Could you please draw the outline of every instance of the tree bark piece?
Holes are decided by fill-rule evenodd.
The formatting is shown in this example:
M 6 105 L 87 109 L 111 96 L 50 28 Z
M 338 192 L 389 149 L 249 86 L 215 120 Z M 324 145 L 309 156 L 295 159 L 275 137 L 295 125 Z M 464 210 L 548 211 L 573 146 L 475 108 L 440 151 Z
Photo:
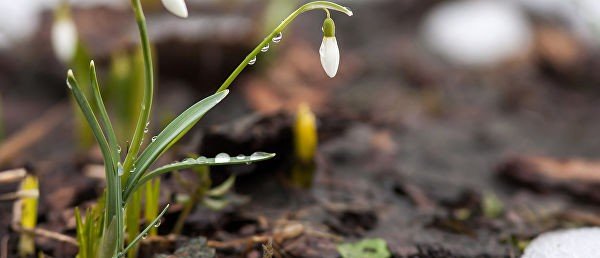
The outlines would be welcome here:
M 564 191 L 576 197 L 590 201 L 600 203 L 600 161 L 592 161 L 574 158 L 575 159 L 558 159 L 549 157 L 535 156 L 524 156 L 510 159 L 501 164 L 498 168 L 497 171 L 500 176 L 523 185 L 533 188 L 534 190 L 546 192 L 551 191 Z

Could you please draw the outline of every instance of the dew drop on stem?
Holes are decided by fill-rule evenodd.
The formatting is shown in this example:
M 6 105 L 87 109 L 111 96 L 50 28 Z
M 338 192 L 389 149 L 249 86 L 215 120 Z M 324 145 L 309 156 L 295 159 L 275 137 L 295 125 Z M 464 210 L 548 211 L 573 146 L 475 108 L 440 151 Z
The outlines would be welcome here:
M 267 43 L 265 46 L 261 48 L 261 52 L 263 52 L 263 53 L 268 51 L 270 47 L 269 43 L 268 45 Z
M 250 65 L 254 65 L 256 63 L 257 59 L 257 57 L 255 56 L 247 63 Z
M 160 226 L 162 222 L 162 220 L 158 220 L 156 224 L 153 226 L 156 228 L 160 227 Z
M 148 235 L 147 233 L 143 233 L 142 238 L 142 239 L 146 239 Z
M 272 42 L 277 43 L 279 43 L 282 39 L 282 32 L 279 32 L 277 35 L 272 38 Z
M 151 139 L 152 142 L 155 142 L 157 138 L 157 136 L 153 136 Z
M 245 158 L 245 155 L 241 154 L 235 157 L 237 158 L 235 159 L 242 160 Z

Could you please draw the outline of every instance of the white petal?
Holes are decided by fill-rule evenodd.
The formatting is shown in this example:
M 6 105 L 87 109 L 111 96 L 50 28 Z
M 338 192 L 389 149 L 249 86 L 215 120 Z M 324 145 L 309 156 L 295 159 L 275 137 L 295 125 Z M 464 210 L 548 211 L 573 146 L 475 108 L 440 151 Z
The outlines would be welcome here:
M 338 45 L 335 37 L 324 37 L 319 51 L 320 55 L 321 63 L 327 75 L 332 78 L 336 75 L 338 70 L 340 57 Z
M 183 18 L 187 18 L 188 16 L 188 12 L 187 7 L 184 1 L 185 0 L 161 0 L 166 9 L 175 15 L 180 17 Z
M 51 38 L 53 49 L 55 53 L 59 60 L 66 63 L 71 61 L 75 53 L 77 44 L 77 31 L 74 23 L 69 19 L 58 19 L 53 25 L 51 34 Z

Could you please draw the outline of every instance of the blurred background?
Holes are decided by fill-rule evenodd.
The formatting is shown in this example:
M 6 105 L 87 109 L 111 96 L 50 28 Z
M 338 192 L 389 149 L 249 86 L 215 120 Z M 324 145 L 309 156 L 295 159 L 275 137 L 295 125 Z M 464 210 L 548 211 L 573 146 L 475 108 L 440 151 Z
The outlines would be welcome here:
M 173 156 L 194 152 L 210 155 L 261 150 L 277 152 L 279 158 L 266 165 L 214 169 L 241 175 L 235 190 L 252 198 L 250 210 L 277 219 L 287 212 L 308 209 L 293 218 L 324 224 L 329 231 L 348 237 L 383 236 L 393 252 L 402 255 L 445 251 L 454 255 L 518 255 L 520 243 L 545 230 L 576 224 L 600 224 L 598 214 L 600 198 L 597 160 L 600 152 L 600 0 L 346 0 L 337 2 L 354 10 L 353 18 L 333 12 L 341 58 L 339 74 L 330 80 L 320 66 L 319 52 L 324 14 L 318 11 L 302 14 L 283 34 L 283 39 L 257 58 L 230 87 L 232 93 L 187 136 Z M 89 183 L 66 193 L 57 189 L 67 181 L 79 186 L 84 165 L 101 159 L 84 134 L 70 105 L 65 76 L 68 67 L 84 75 L 90 58 L 95 60 L 110 111 L 121 121 L 119 139 L 127 141 L 130 118 L 135 114 L 140 78 L 137 28 L 127 0 L 69 0 L 78 41 L 76 53 L 64 59 L 56 45 L 52 28 L 61 15 L 59 0 L 0 1 L 0 91 L 1 123 L 0 164 L 5 168 L 29 165 L 46 178 L 42 183 L 42 208 L 51 214 L 41 220 L 52 227 L 60 222 L 64 209 L 92 199 L 95 194 L 82 195 Z M 155 133 L 183 109 L 214 92 L 257 43 L 304 0 L 187 0 L 190 17 L 182 20 L 168 13 L 158 0 L 143 0 L 155 57 L 157 83 L 151 129 Z M 317 117 L 319 145 L 316 156 L 316 173 L 310 197 L 289 191 L 276 175 L 288 172 L 293 155 L 293 123 L 301 103 L 306 103 Z M 503 215 L 486 220 L 484 204 L 491 199 L 503 202 Z M 198 215 L 198 221 L 192 221 L 189 234 L 212 235 L 203 226 L 207 219 Z M 320 206 L 321 214 L 306 207 Z M 577 164 L 576 171 L 564 164 Z

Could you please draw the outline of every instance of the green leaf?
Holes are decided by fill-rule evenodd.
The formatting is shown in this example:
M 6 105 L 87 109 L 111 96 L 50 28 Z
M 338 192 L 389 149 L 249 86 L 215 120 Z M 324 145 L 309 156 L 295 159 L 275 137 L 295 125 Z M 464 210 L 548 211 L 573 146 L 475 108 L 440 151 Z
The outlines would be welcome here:
M 230 176 L 227 180 L 220 185 L 208 191 L 207 195 L 211 196 L 212 197 L 219 197 L 224 195 L 234 186 L 235 182 L 235 176 Z
M 102 126 L 106 135 L 111 154 L 114 161 L 119 161 L 118 144 L 116 136 L 105 106 L 101 95 L 95 67 L 94 61 L 90 61 L 90 77 L 92 88 L 92 98 L 94 102 L 96 110 L 99 113 L 100 123 Z
M 227 199 L 218 199 L 207 197 L 202 200 L 202 204 L 206 207 L 214 211 L 218 211 L 224 209 L 231 201 Z
M 271 153 L 258 152 L 254 154 L 249 156 L 243 156 L 232 157 L 227 161 L 216 160 L 213 158 L 200 157 L 196 159 L 188 158 L 183 161 L 170 164 L 160 167 L 153 171 L 149 172 L 145 175 L 139 180 L 138 185 L 141 185 L 155 177 L 172 171 L 190 168 L 197 166 L 216 166 L 225 165 L 244 164 L 248 164 L 261 161 L 266 160 L 273 158 L 277 154 Z M 133 187 L 135 188 L 131 190 L 134 190 L 138 187 Z
M 121 253 L 121 254 L 125 254 L 128 250 L 136 245 L 141 239 L 145 238 L 148 233 L 148 231 L 156 225 L 169 208 L 169 204 L 166 205 L 166 206 L 158 216 L 135 238 L 129 244 Z
M 112 258 L 116 252 L 118 244 L 117 236 L 118 228 L 118 224 L 116 216 L 113 216 L 109 224 L 104 233 L 100 242 L 100 247 L 98 257 L 101 258 Z
M 214 94 L 198 102 L 182 113 L 169 124 L 165 128 L 148 146 L 139 157 L 134 167 L 134 170 L 128 179 L 126 185 L 123 200 L 127 200 L 133 190 L 143 183 L 138 182 L 144 173 L 167 148 L 180 138 L 184 134 L 195 124 L 201 119 L 203 115 L 211 109 L 227 96 L 228 91 L 223 91 Z
M 337 248 L 338 251 L 343 258 L 388 258 L 392 256 L 388 249 L 386 241 L 377 237 L 372 239 L 365 239 L 359 242 L 355 243 L 347 243 L 338 245 Z

